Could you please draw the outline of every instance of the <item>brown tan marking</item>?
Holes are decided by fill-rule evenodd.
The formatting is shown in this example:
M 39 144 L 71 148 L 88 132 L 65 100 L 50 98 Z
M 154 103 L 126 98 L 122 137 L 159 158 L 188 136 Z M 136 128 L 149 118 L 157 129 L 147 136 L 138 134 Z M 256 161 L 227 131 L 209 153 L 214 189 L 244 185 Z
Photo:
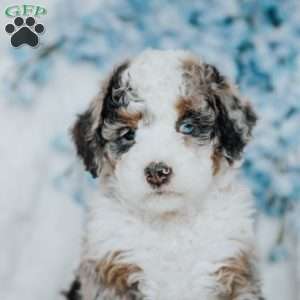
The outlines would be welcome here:
M 246 254 L 242 254 L 237 257 L 228 259 L 223 267 L 220 268 L 217 272 L 217 278 L 220 283 L 225 287 L 226 294 L 232 298 L 235 294 L 237 289 L 246 286 L 251 276 L 250 272 L 250 268 Z
M 236 257 L 231 258 L 224 262 L 224 266 L 223 266 L 216 272 L 217 280 L 221 285 L 222 289 L 222 295 L 219 296 L 225 297 L 226 300 L 233 300 L 242 294 L 252 295 L 255 296 L 255 299 L 261 299 L 261 293 L 259 281 L 253 269 L 253 266 L 251 265 L 249 255 L 246 253 L 242 253 Z
M 121 260 L 123 253 L 122 251 L 117 251 L 108 255 L 99 262 L 96 267 L 96 271 L 99 279 L 102 285 L 115 291 L 116 294 L 120 296 L 124 295 L 132 289 L 137 289 L 137 283 L 130 285 L 129 284 L 128 280 L 131 274 L 142 272 L 142 269 L 136 265 L 132 264 L 125 263 Z
M 193 106 L 193 101 L 195 101 L 191 98 L 185 97 L 180 97 L 176 103 L 176 109 L 178 113 L 179 118 L 180 118 L 186 114 L 189 111 L 193 110 L 194 104 Z
M 222 158 L 223 156 L 222 157 L 222 152 L 218 149 L 216 148 L 213 152 L 211 157 L 213 164 L 213 176 L 214 176 L 220 171 Z
M 132 128 L 137 128 L 138 122 L 142 119 L 143 115 L 142 112 L 129 112 L 125 109 L 121 109 L 118 111 L 118 115 L 122 123 L 123 123 L 127 125 Z
M 193 108 L 193 101 L 191 98 L 187 97 L 180 97 L 176 103 L 176 108 L 178 115 L 178 119 L 182 118 L 187 112 L 192 110 Z M 191 137 L 187 136 L 184 136 L 183 139 L 186 146 L 188 146 L 192 145 L 192 141 Z M 178 128 L 177 129 L 178 131 Z
M 196 67 L 194 66 L 198 66 L 200 65 L 200 61 L 199 60 L 196 56 L 191 55 L 186 58 L 182 60 L 182 66 L 183 70 L 187 71 L 191 71 Z

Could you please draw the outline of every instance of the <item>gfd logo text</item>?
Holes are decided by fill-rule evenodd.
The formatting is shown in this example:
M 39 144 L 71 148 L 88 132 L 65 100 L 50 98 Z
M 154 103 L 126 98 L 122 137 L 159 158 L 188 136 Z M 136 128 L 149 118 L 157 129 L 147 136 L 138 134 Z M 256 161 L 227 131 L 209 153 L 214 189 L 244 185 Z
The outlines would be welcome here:
M 5 13 L 6 16 L 8 17 L 27 16 L 32 15 L 30 16 L 39 17 L 47 14 L 47 10 L 43 7 L 36 5 L 38 6 L 32 5 L 27 5 L 23 4 L 25 5 L 14 5 L 6 8 Z

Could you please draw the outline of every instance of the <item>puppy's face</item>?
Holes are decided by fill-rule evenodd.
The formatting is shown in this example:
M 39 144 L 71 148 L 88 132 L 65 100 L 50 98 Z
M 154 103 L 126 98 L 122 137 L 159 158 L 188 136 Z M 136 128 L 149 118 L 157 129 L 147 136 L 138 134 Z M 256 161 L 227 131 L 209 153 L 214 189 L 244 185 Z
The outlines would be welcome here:
M 80 157 L 94 177 L 101 175 L 115 197 L 134 208 L 160 213 L 176 211 L 190 205 L 197 205 L 211 186 L 221 167 L 229 167 L 236 160 L 240 159 L 243 150 L 251 135 L 251 131 L 257 118 L 248 104 L 243 104 L 237 92 L 218 71 L 215 67 L 203 63 L 185 51 L 158 51 L 153 50 L 144 52 L 133 61 L 124 63 L 115 70 L 104 85 L 101 93 L 92 103 L 87 111 L 79 117 L 73 129 L 73 137 Z

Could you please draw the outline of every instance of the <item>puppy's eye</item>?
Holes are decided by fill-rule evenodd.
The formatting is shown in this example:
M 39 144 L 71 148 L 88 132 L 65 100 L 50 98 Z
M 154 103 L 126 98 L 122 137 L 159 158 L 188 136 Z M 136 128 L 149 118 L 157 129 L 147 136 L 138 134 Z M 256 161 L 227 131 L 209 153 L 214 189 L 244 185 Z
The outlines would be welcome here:
M 119 138 L 124 140 L 127 141 L 133 141 L 135 137 L 135 129 L 131 128 L 125 128 L 121 129 L 121 130 L 119 134 Z
M 184 123 L 180 125 L 179 128 L 179 132 L 182 132 L 180 133 L 188 135 L 192 134 L 193 130 L 194 132 L 194 125 L 190 123 Z

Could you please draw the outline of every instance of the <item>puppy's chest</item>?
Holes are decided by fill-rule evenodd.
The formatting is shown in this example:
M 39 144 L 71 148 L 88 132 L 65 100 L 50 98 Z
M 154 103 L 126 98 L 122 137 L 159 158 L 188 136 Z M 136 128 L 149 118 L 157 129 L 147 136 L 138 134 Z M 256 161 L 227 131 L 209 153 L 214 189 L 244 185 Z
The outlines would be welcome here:
M 102 211 L 90 225 L 86 242 L 86 255 L 101 259 L 107 252 L 120 251 L 126 251 L 125 261 L 139 266 L 142 270 L 146 285 L 143 290 L 149 299 L 162 300 L 191 300 L 200 299 L 213 300 L 217 286 L 217 280 L 215 274 L 225 260 L 236 256 L 243 245 L 247 243 L 251 230 L 247 221 L 244 217 L 240 219 L 228 217 L 222 212 L 221 217 L 215 214 L 200 218 L 192 224 L 179 224 L 165 227 L 146 224 L 128 216 L 109 214 Z
M 134 252 L 135 258 L 144 271 L 146 279 L 151 286 L 152 293 L 156 290 L 155 299 L 192 300 L 201 296 L 207 299 L 214 299 L 212 291 L 216 288 L 216 279 L 214 274 L 217 269 L 220 262 L 235 252 L 235 248 L 230 245 L 229 241 L 208 230 L 202 232 L 193 228 L 185 228 L 163 232 L 148 232 L 148 236 L 144 233 L 143 240 L 138 243 Z

